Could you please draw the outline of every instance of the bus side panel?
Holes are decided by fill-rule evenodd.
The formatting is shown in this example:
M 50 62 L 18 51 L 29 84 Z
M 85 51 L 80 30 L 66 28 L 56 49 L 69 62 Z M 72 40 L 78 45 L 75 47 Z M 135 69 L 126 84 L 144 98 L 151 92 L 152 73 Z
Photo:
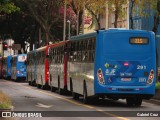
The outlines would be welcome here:
M 7 57 L 4 57 L 4 59 L 3 66 L 4 64 L 3 71 L 3 78 L 5 78 L 6 80 L 7 76 Z
M 50 85 L 55 88 L 66 89 L 67 85 L 66 87 L 64 72 L 64 49 L 63 47 L 65 46 L 62 45 L 58 46 L 54 47 L 54 46 L 50 48 L 49 61 L 49 69 L 50 77 L 49 75 L 50 79 Z
M 84 80 L 85 80 L 87 87 L 87 95 L 89 96 L 93 96 L 94 94 L 94 70 L 93 72 L 94 68 L 94 64 L 92 63 L 86 63 L 74 62 L 70 62 L 68 63 L 69 77 L 72 78 L 73 88 L 73 92 L 83 95 L 83 88 Z
M 27 65 L 26 72 L 27 76 L 26 77 L 28 78 L 26 78 L 28 82 L 33 81 L 31 79 L 31 75 L 32 69 L 31 68 L 32 64 L 31 55 L 33 53 L 29 52 L 27 55 Z
M 36 67 L 36 78 L 37 84 L 44 85 L 45 83 L 44 84 L 45 76 L 44 78 L 45 74 L 45 65 L 43 64 L 38 64 Z
M 2 64 L 3 66 L 2 61 L 2 56 L 0 59 L 0 78 L 2 78 Z
M 34 52 L 34 61 L 33 72 L 33 76 L 36 83 L 36 72 L 37 62 L 36 57 L 37 53 L 36 55 L 36 49 Z
M 7 77 L 11 77 L 11 62 L 12 56 L 8 56 L 7 61 Z
M 45 59 L 45 83 L 48 84 L 50 83 L 48 83 L 49 77 L 49 63 L 47 59 Z
M 160 82 L 160 25 L 158 25 L 158 32 L 156 34 L 156 45 L 158 58 L 158 79 Z

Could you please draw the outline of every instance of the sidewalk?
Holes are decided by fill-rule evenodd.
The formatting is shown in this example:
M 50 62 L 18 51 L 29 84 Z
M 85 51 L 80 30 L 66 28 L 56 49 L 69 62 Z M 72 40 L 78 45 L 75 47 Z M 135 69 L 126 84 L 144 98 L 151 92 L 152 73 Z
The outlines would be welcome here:
M 153 103 L 159 105 L 160 105 L 160 89 L 158 92 L 157 90 L 153 98 L 149 100 L 145 100 L 145 102 Z
M 160 105 L 160 100 L 156 99 L 152 99 L 148 100 L 145 100 L 145 102 L 147 102 L 155 104 Z

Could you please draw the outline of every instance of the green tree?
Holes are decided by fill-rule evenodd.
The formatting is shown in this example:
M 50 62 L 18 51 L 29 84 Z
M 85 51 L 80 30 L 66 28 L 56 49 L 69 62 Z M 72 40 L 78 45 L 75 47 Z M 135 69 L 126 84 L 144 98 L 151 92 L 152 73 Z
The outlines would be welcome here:
M 59 10 L 63 2 L 63 0 L 23 0 L 24 3 L 28 6 L 29 10 L 35 19 L 39 24 L 44 31 L 45 32 L 45 36 L 46 44 L 48 44 L 49 40 L 52 38 L 54 38 L 51 33 L 51 29 L 53 26 L 53 25 L 62 20 L 61 17 Z
M 10 38 L 14 39 L 15 43 L 20 44 L 24 51 L 25 51 L 25 45 L 24 41 L 28 41 L 31 45 L 31 49 L 32 51 L 33 42 L 34 44 L 37 40 L 38 42 L 37 28 L 38 30 L 38 24 L 35 20 L 30 14 L 26 5 L 20 0 L 13 0 L 15 6 L 21 10 L 17 12 L 13 12 L 10 14 L 6 14 L 2 17 L 1 15 L 0 20 L 0 35 L 4 36 L 3 39 L 7 39 L 8 37 L 12 37 Z
M 155 19 L 154 17 L 155 21 L 155 25 L 153 29 L 155 29 L 152 31 L 156 31 L 157 27 L 156 29 L 156 26 L 159 27 L 156 25 L 158 21 L 157 20 L 157 9 L 156 11 L 157 4 L 157 0 L 129 0 L 130 6 L 130 14 L 129 12 L 130 17 L 130 21 L 131 29 L 133 29 L 133 17 L 135 16 L 133 16 L 135 13 L 142 17 L 146 17 L 150 16 L 152 12 L 147 12 L 150 11 L 155 11 L 155 17 L 154 15 Z
M 0 3 L 0 14 L 7 14 L 5 13 L 9 14 L 13 12 L 19 11 L 20 9 L 16 6 L 15 6 L 13 2 L 9 0 L 1 0 Z
M 80 30 L 80 26 L 84 26 L 82 25 L 83 21 L 83 16 L 85 4 L 86 4 L 86 0 L 66 0 L 66 2 L 73 10 L 77 17 L 77 35 L 78 35 Z
M 107 2 L 106 0 L 87 0 L 85 6 L 85 7 L 89 12 L 92 17 L 92 24 L 91 22 L 90 28 L 94 27 L 92 26 L 97 26 L 98 30 L 99 29 L 101 28 L 100 21 L 100 16 L 105 14 L 106 10 Z
M 123 5 L 127 4 L 127 1 L 129 0 L 66 0 L 69 1 L 70 5 L 73 9 L 77 15 L 79 19 L 78 22 L 79 20 L 79 27 L 82 23 L 82 18 L 84 6 L 86 10 L 87 9 L 92 17 L 92 23 L 90 27 L 97 26 L 98 30 L 99 29 L 101 28 L 100 23 L 101 14 L 102 15 L 104 15 L 106 11 L 106 6 L 111 14 L 111 11 L 112 13 L 114 8 L 114 13 L 115 17 L 114 27 L 117 27 L 118 18 L 122 18 L 124 15 L 126 11 L 123 11 Z M 82 14 L 79 14 L 80 13 Z
M 114 26 L 116 28 L 117 28 L 118 18 L 122 19 L 121 18 L 125 15 L 123 14 L 126 14 L 126 11 L 123 11 L 123 5 L 126 5 L 128 0 L 107 0 L 108 8 L 109 11 L 112 12 L 114 11 L 114 17 L 115 15 L 114 19 L 115 17 Z

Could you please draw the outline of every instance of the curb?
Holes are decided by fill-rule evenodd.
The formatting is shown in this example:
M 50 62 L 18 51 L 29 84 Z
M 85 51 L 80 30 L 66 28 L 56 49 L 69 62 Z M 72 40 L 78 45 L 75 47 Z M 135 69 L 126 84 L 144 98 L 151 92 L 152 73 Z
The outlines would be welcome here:
M 160 100 L 156 99 L 151 99 L 149 100 L 143 100 L 146 102 L 155 104 L 160 105 Z

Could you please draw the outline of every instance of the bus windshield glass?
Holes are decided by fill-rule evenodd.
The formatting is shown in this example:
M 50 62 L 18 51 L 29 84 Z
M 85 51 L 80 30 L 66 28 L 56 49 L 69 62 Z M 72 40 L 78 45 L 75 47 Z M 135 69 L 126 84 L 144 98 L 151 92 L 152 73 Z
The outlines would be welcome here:
M 26 60 L 26 56 L 24 55 L 20 56 L 18 56 L 18 62 L 24 62 Z

